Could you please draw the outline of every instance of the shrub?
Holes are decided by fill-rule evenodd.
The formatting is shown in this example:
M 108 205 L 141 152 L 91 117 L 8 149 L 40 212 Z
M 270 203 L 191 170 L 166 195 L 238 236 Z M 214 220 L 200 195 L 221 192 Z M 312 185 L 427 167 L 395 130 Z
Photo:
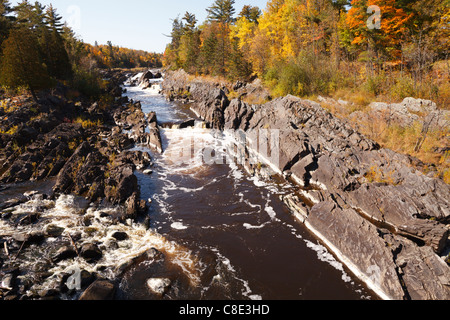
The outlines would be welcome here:
M 74 91 L 79 91 L 83 95 L 93 99 L 95 99 L 99 97 L 101 93 L 101 77 L 95 73 L 92 73 L 81 70 L 76 70 L 74 75 L 73 82 L 72 86 Z
M 395 84 L 391 87 L 390 91 L 391 97 L 395 99 L 396 100 L 403 100 L 404 98 L 411 97 L 415 96 L 414 84 L 412 78 L 409 76 L 402 76 L 397 79 L 397 80 Z
M 337 90 L 341 77 L 334 66 L 329 63 L 329 58 L 325 56 L 317 56 L 310 52 L 301 52 L 297 58 L 292 60 L 275 63 L 273 67 L 269 68 L 264 75 L 264 83 L 271 89 L 274 96 L 283 96 L 289 94 L 300 96 L 305 96 L 317 94 L 326 95 Z
M 383 92 L 383 85 L 385 84 L 386 80 L 385 76 L 381 74 L 380 75 L 370 76 L 367 79 L 364 85 L 364 89 L 369 93 L 374 95 L 377 96 Z
M 81 124 L 84 129 L 87 129 L 99 126 L 103 125 L 102 124 L 101 120 L 93 121 L 89 119 L 85 119 L 81 117 L 79 117 L 73 122 Z

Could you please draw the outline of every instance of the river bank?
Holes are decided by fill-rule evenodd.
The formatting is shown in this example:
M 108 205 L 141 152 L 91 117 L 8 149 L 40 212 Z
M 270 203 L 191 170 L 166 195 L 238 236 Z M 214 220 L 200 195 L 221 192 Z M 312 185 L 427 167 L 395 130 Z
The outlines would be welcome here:
M 114 279 L 144 254 L 158 256 L 160 252 L 154 248 L 172 245 L 160 236 L 148 231 L 148 201 L 141 199 L 135 172 L 149 170 L 153 161 L 147 152 L 131 149 L 136 141 L 160 152 L 161 144 L 155 114 L 142 114 L 139 102 L 134 102 L 123 96 L 122 84 L 127 79 L 122 72 L 105 72 L 102 77 L 109 83 L 103 96 L 108 96 L 109 103 L 96 102 L 80 97 L 74 102 L 66 98 L 68 89 L 62 86 L 50 94 L 42 93 L 38 104 L 23 97 L 17 97 L 4 102 L 1 117 L 1 180 L 0 259 L 0 285 L 1 299 L 9 300 L 24 299 L 110 299 L 116 290 Z M 118 266 L 117 256 L 123 256 L 122 264 Z
M 442 180 L 427 176 L 420 171 L 417 159 L 385 149 L 357 132 L 348 124 L 332 116 L 317 103 L 290 96 L 279 98 L 261 105 L 250 105 L 239 99 L 229 99 L 227 95 L 231 90 L 222 84 L 191 77 L 181 71 L 166 74 L 162 92 L 170 99 L 192 102 L 191 109 L 212 128 L 220 131 L 227 130 L 235 136 L 241 134 L 245 135 L 255 130 L 271 130 L 279 135 L 278 156 L 275 161 L 267 157 L 267 147 L 264 153 L 244 143 L 244 156 L 243 166 L 252 174 L 267 178 L 281 176 L 296 187 L 296 192 L 283 196 L 283 200 L 295 216 L 332 251 L 334 255 L 383 299 L 446 300 L 449 296 L 449 265 L 444 261 L 448 253 L 448 245 L 450 205 L 449 200 L 450 188 Z M 266 145 L 271 145 L 268 137 L 260 136 Z M 245 84 L 237 88 L 245 96 Z
M 38 106 L 29 103 L 2 115 L 2 149 L 0 243 L 0 274 L 2 299 L 134 299 L 245 299 L 309 297 L 353 299 L 370 294 L 349 279 L 345 271 L 350 271 L 383 299 L 447 299 L 448 266 L 442 258 L 448 248 L 448 188 L 438 180 L 427 177 L 411 167 L 411 159 L 381 148 L 326 112 L 316 104 L 290 96 L 260 105 L 250 105 L 239 99 L 229 99 L 225 86 L 188 77 L 182 73 L 166 73 L 162 88 L 168 100 L 181 101 L 175 110 L 157 95 L 146 99 L 145 92 L 158 93 L 149 73 L 130 78 L 121 73 L 107 74 L 114 103 L 106 108 L 92 102 L 71 102 L 62 97 L 47 96 Z M 215 165 L 223 155 L 215 147 L 225 141 L 232 143 L 229 166 Z M 127 94 L 122 85 L 125 80 L 145 83 L 148 91 L 130 88 Z M 268 98 L 263 90 L 240 83 L 234 89 L 247 91 Z M 313 233 L 307 234 L 291 221 L 294 216 Z M 378 166 L 384 181 L 371 174 L 374 164 Z M 259 146 L 247 144 L 249 136 L 260 141 Z M 333 258 L 322 245 L 326 246 L 345 267 Z

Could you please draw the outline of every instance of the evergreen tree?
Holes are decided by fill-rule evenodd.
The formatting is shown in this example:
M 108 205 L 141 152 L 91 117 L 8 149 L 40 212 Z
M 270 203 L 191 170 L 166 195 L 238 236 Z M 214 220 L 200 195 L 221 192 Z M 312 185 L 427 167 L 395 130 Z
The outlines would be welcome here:
M 250 78 L 253 72 L 252 68 L 251 63 L 246 60 L 243 53 L 239 47 L 239 43 L 238 39 L 232 40 L 232 48 L 229 60 L 227 64 L 228 70 L 228 77 L 232 80 L 241 80 L 248 81 Z
M 179 50 L 181 42 L 181 39 L 184 33 L 184 26 L 182 21 L 177 16 L 172 22 L 171 42 L 167 47 L 164 56 L 164 65 L 170 65 L 172 69 L 177 69 L 182 67 L 180 62 L 179 55 Z
M 181 38 L 184 32 L 184 26 L 182 21 L 178 18 L 177 18 L 173 20 L 172 27 L 171 37 L 172 41 L 171 42 L 173 49 L 178 49 L 178 46 L 179 48 Z
M 86 51 L 84 47 L 84 43 L 78 39 L 72 29 L 66 24 L 63 25 L 61 36 L 64 40 L 64 44 L 69 60 L 70 64 L 72 65 L 73 69 L 76 69 L 82 57 L 86 55 Z
M 182 20 L 184 21 L 183 30 L 183 35 L 180 40 L 179 54 L 181 66 L 189 72 L 195 72 L 199 53 L 200 49 L 200 34 L 196 26 L 197 20 L 194 14 L 187 12 L 186 13 Z
M 67 80 L 71 78 L 72 74 L 72 67 L 70 63 L 69 57 L 65 47 L 63 38 L 57 31 L 53 30 L 45 30 L 44 32 L 42 44 L 41 43 L 43 54 L 43 60 L 47 67 L 49 75 L 57 79 L 62 80 Z
M 245 17 L 249 22 L 258 24 L 258 20 L 262 14 L 261 10 L 257 7 L 255 6 L 245 5 L 239 14 L 238 17 L 239 18 Z
M 200 55 L 201 63 L 200 63 L 203 73 L 208 74 L 214 73 L 216 66 L 217 66 L 215 57 L 215 53 L 217 49 L 217 39 L 214 34 L 215 33 L 211 33 L 203 40 L 203 44 L 201 48 Z
M 195 15 L 188 12 L 187 11 L 182 19 L 184 21 L 185 21 L 183 28 L 183 30 L 186 34 L 186 32 L 191 32 L 195 31 L 197 22 L 196 16 Z
M 62 18 L 56 11 L 56 10 L 50 3 L 50 6 L 46 9 L 44 17 L 47 27 L 53 31 L 59 32 L 60 34 L 63 30 L 64 23 L 61 22 Z
M 8 0 L 0 0 L 0 49 L 3 42 L 8 36 L 8 34 L 12 24 L 12 17 L 8 15 L 11 13 L 11 9 L 10 4 Z M 0 53 L 1 55 L 1 50 Z
M 17 17 L 17 22 L 23 26 L 35 32 L 38 37 L 41 36 L 42 32 L 46 25 L 45 20 L 45 6 L 41 5 L 37 0 L 33 6 L 28 0 L 24 0 L 20 3 L 14 7 L 14 11 Z
M 208 14 L 208 21 L 214 21 L 219 22 L 227 24 L 233 23 L 235 21 L 234 17 L 235 11 L 234 5 L 236 0 L 215 0 L 215 2 L 208 8 L 206 10 Z
M 41 42 L 41 46 L 43 53 L 43 59 L 47 66 L 49 75 L 60 80 L 66 80 L 71 78 L 72 74 L 72 67 L 70 63 L 69 57 L 64 44 L 64 40 L 61 35 L 63 28 L 63 24 L 60 22 L 62 17 L 58 15 L 52 5 L 50 5 L 45 12 L 45 20 L 47 28 L 43 30 L 43 34 Z
M 1 62 L 0 67 L 0 83 L 8 87 L 15 88 L 22 86 L 26 87 L 30 92 L 37 103 L 36 90 L 48 88 L 51 86 L 51 81 L 46 69 L 43 65 L 40 59 L 38 42 L 34 34 L 24 27 L 11 30 L 8 38 L 4 42 Z

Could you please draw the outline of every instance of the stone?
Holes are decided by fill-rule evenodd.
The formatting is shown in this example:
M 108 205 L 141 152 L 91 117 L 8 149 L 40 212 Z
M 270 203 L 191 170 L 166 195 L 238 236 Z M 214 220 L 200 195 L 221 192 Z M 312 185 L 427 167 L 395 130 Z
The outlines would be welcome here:
M 170 279 L 166 278 L 152 278 L 147 280 L 147 285 L 150 290 L 154 293 L 161 296 L 165 294 L 168 290 L 171 284 L 171 283 Z
M 414 241 L 419 242 L 419 244 L 428 246 L 432 248 L 436 254 L 442 254 L 445 248 L 450 234 L 450 230 L 444 225 L 436 221 L 430 220 L 413 219 L 404 224 L 399 226 L 399 234 L 411 239 Z
M 77 253 L 73 247 L 69 246 L 64 246 L 60 248 L 56 251 L 56 253 L 51 258 L 54 263 L 57 263 L 64 260 L 71 259 L 77 257 Z
M 33 232 L 25 233 L 17 233 L 12 235 L 12 237 L 16 242 L 30 244 L 37 244 L 43 241 L 45 237 L 44 238 L 44 233 L 40 231 L 31 231 Z
M 401 248 L 396 256 L 396 262 L 399 267 L 402 280 L 403 280 L 410 299 L 423 301 L 432 300 L 448 300 L 450 297 L 450 271 L 449 267 L 440 257 L 436 255 L 432 248 L 428 246 L 419 247 L 414 243 L 402 237 L 395 237 L 399 243 Z
M 45 235 L 48 237 L 56 238 L 60 236 L 61 236 L 65 229 L 65 228 L 52 224 L 51 224 L 47 226 L 45 230 Z
M 125 232 L 118 231 L 114 232 L 111 236 L 117 240 L 119 241 L 123 241 L 128 239 L 129 238 L 127 233 Z
M 93 262 L 97 261 L 102 258 L 103 255 L 102 252 L 96 244 L 91 243 L 87 243 L 82 246 L 80 252 L 80 256 L 84 258 L 85 260 L 89 262 Z
M 115 295 L 116 287 L 114 283 L 108 280 L 97 280 L 91 284 L 83 293 L 78 300 L 85 301 L 104 301 L 113 300 Z
M 195 119 L 190 119 L 188 120 L 187 120 L 179 124 L 179 129 L 184 129 L 190 127 L 194 127 L 195 125 Z

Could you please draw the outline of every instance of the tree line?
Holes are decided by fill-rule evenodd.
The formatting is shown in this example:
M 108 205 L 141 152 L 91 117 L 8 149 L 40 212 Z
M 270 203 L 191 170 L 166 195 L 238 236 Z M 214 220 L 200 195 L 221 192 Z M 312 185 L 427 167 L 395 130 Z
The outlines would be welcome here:
M 9 89 L 26 88 L 37 102 L 36 91 L 51 88 L 59 82 L 65 82 L 88 96 L 93 96 L 99 93 L 101 79 L 98 74 L 98 68 L 118 68 L 161 67 L 161 54 L 151 53 L 114 46 L 110 42 L 106 45 L 90 45 L 79 39 L 70 27 L 62 21 L 62 17 L 52 5 L 45 6 L 37 2 L 31 3 L 25 0 L 13 7 L 8 0 L 0 0 L 0 85 L 4 88 Z
M 158 68 L 162 67 L 162 54 L 159 53 L 149 52 L 142 50 L 131 49 L 115 45 L 114 46 L 110 40 L 104 45 L 99 45 L 96 41 L 94 45 L 86 44 L 86 48 L 88 55 L 93 57 L 100 68 L 123 68 L 127 69 L 138 68 Z
M 448 61 L 450 45 L 450 0 L 269 0 L 263 12 L 257 7 L 247 5 L 236 15 L 234 0 L 216 0 L 206 10 L 208 14 L 206 21 L 199 25 L 195 15 L 188 13 L 173 20 L 171 43 L 167 46 L 164 57 L 164 65 L 173 69 L 182 68 L 191 73 L 222 76 L 234 80 L 250 80 L 258 76 L 276 95 L 293 94 L 300 95 L 327 94 L 343 87 L 356 87 L 363 84 L 367 90 L 375 95 L 387 90 L 400 98 L 429 84 L 429 71 L 437 61 Z M 427 88 L 431 91 L 440 89 L 450 95 L 450 87 Z M 391 81 L 389 89 L 385 83 Z

